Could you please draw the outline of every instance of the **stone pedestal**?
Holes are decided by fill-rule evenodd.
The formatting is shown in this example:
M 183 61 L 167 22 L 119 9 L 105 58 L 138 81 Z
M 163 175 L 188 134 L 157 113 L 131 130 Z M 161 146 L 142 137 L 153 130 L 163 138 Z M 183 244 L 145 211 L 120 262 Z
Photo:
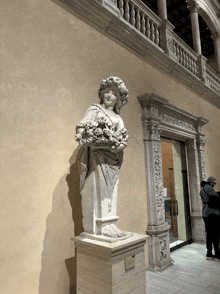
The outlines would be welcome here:
M 145 262 L 144 246 L 148 237 L 145 235 L 134 234 L 131 238 L 125 240 L 112 243 L 90 239 L 79 236 L 75 238 L 75 242 L 77 255 L 77 294 L 133 294 L 146 294 Z

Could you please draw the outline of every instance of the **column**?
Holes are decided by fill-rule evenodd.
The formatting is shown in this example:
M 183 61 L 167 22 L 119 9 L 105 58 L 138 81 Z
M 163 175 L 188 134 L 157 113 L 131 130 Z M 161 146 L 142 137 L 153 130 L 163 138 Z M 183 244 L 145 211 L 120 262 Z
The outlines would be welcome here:
M 188 8 L 190 11 L 191 19 L 192 31 L 193 39 L 193 43 L 194 49 L 196 53 L 201 54 L 201 47 L 200 32 L 199 27 L 198 10 L 199 6 L 197 0 L 189 0 L 188 3 Z
M 212 34 L 212 38 L 214 42 L 215 54 L 215 56 L 218 68 L 218 72 L 220 75 L 220 32 L 216 32 Z
M 166 0 L 157 0 L 158 12 L 158 16 L 162 19 L 167 19 L 167 7 Z

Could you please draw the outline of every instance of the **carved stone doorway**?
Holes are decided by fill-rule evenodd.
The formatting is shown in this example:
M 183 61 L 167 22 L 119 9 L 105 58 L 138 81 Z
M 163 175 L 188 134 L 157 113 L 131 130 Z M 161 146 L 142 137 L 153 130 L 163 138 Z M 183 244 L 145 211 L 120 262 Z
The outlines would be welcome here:
M 138 96 L 139 101 L 142 107 L 142 116 L 144 136 L 145 160 L 147 200 L 148 214 L 148 226 L 146 232 L 150 235 L 148 251 L 149 253 L 149 269 L 154 270 L 162 270 L 173 263 L 170 257 L 169 236 L 169 226 L 165 219 L 165 213 L 163 187 L 162 156 L 161 155 L 161 136 L 182 141 L 186 144 L 188 164 L 188 181 L 190 205 L 190 214 L 192 230 L 192 241 L 205 242 L 205 231 L 202 216 L 202 204 L 199 195 L 201 181 L 206 179 L 204 146 L 205 146 L 204 134 L 202 132 L 202 126 L 208 123 L 208 120 L 196 116 L 177 107 L 172 105 L 168 100 L 154 93 L 147 93 L 142 95 Z

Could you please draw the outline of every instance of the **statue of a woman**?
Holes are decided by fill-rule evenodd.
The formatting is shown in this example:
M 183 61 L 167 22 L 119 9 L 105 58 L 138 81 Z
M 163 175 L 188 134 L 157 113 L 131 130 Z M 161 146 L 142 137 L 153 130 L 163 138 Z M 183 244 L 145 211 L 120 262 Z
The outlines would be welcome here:
M 100 235 L 113 238 L 127 238 L 128 234 L 118 229 L 116 223 L 118 218 L 117 214 L 117 198 L 119 173 L 123 158 L 123 151 L 127 144 L 128 136 L 122 119 L 119 115 L 121 108 L 128 102 L 128 91 L 121 79 L 116 77 L 110 77 L 102 82 L 98 94 L 99 94 L 100 104 L 93 104 L 86 112 L 83 118 L 76 128 L 76 139 L 82 147 L 79 150 L 78 158 L 80 169 L 80 173 L 82 202 L 83 222 L 84 231 L 89 234 Z

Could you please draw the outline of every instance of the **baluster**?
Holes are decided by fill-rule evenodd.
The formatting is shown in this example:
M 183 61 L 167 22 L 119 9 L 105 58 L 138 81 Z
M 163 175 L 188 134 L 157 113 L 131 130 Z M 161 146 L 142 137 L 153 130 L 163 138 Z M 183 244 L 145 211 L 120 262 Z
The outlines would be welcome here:
M 180 55 L 180 49 L 178 43 L 177 46 L 177 59 L 179 63 Z
M 182 52 L 182 48 L 180 48 L 180 64 L 182 65 L 183 60 L 182 55 L 183 55 Z
M 187 52 L 183 51 L 183 66 L 186 67 L 186 53 Z
M 175 41 L 173 42 L 174 46 L 174 53 L 177 57 L 177 45 Z
M 145 22 L 145 15 L 143 11 L 141 14 L 142 18 L 141 19 L 141 31 L 143 35 L 144 33 L 144 36 L 146 31 Z
M 140 10 L 141 9 L 137 8 L 136 13 L 136 26 L 137 30 L 141 31 L 140 30 L 141 26 L 140 19 Z
M 124 15 L 124 6 L 123 8 L 124 1 L 123 0 L 119 0 L 119 7 L 120 13 L 123 18 Z
M 151 33 L 150 30 L 150 21 L 148 16 L 147 15 L 147 19 L 146 30 L 146 34 L 147 38 L 150 38 Z
M 151 21 L 151 31 L 150 29 L 151 34 L 150 38 L 153 43 L 155 40 L 155 30 L 153 21 Z
M 189 69 L 189 57 L 187 53 L 186 56 L 186 68 Z
M 193 58 L 192 63 L 192 73 L 195 74 L 195 62 Z
M 129 7 L 129 0 L 125 0 L 125 19 L 128 23 L 130 19 L 130 15 L 129 10 L 130 10 Z
M 131 18 L 130 22 L 133 27 L 135 24 L 135 13 L 134 4 L 132 1 L 131 6 Z
M 191 73 L 192 69 L 192 59 L 193 58 L 189 57 L 189 70 Z
M 159 40 L 160 42 L 159 37 L 159 31 L 157 23 L 155 26 L 155 44 L 158 45 L 159 45 Z

